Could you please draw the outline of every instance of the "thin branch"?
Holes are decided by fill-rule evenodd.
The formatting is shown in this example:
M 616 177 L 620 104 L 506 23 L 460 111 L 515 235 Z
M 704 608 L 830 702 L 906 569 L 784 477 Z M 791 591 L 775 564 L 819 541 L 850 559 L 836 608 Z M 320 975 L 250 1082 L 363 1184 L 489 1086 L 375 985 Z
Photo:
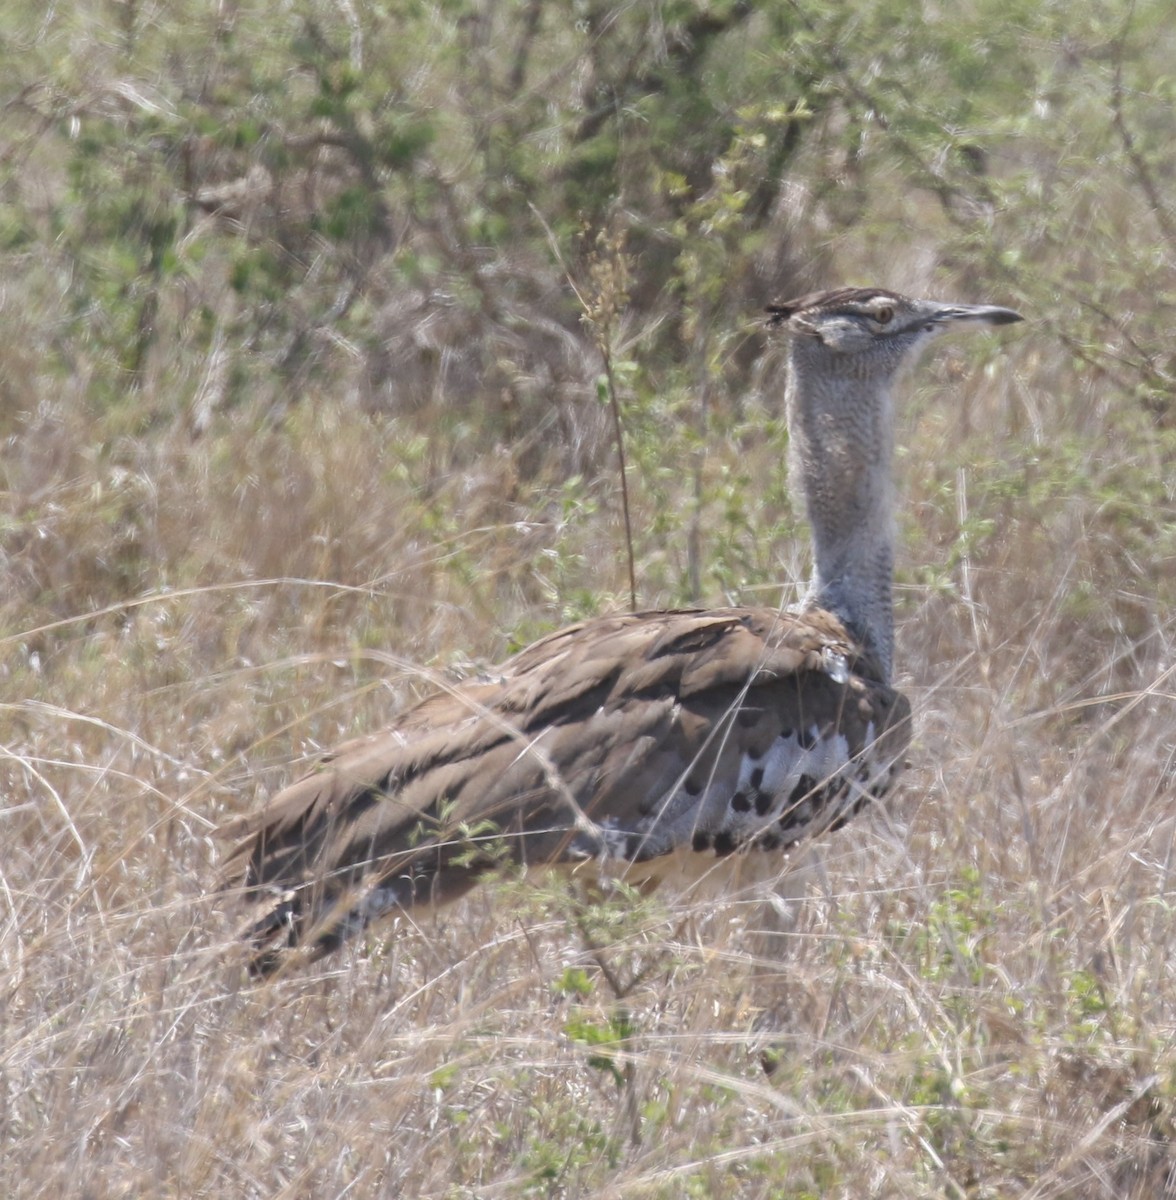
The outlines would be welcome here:
M 1112 123 L 1162 234 L 1168 242 L 1176 242 L 1176 228 L 1149 167 L 1139 150 L 1134 137 L 1125 120 L 1123 105 L 1124 92 L 1123 79 L 1123 59 L 1124 45 L 1134 14 L 1135 4 L 1130 3 L 1121 31 L 1113 46 L 1114 66 L 1110 100 L 1112 115 Z
M 629 582 L 631 611 L 637 611 L 637 595 L 634 552 L 627 479 L 627 471 L 621 413 L 615 383 L 609 339 L 601 339 L 600 349 L 604 365 L 606 386 L 609 404 L 612 415 L 618 463 Z
M 593 289 L 581 288 L 565 261 L 555 233 L 534 204 L 528 205 L 542 227 L 552 252 L 583 310 L 583 318 L 593 329 L 594 339 L 601 354 L 604 369 L 605 387 L 612 417 L 618 460 L 628 571 L 631 611 L 637 611 L 637 595 L 634 552 L 627 477 L 627 466 L 624 448 L 623 425 L 612 357 L 612 331 L 619 300 L 626 289 L 625 267 L 622 259 L 619 279 L 610 280 L 612 290 L 607 298 L 602 295 L 605 286 L 601 278 L 593 274 Z M 615 255 L 623 255 L 619 243 L 612 248 Z

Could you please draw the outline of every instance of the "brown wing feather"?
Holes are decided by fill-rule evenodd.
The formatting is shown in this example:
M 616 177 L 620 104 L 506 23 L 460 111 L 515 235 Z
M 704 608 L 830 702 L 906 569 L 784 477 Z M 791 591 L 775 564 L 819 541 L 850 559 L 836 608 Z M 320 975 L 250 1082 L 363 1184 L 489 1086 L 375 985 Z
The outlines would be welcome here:
M 901 765 L 909 735 L 909 707 L 857 650 L 841 624 L 827 613 L 784 614 L 767 608 L 639 613 L 606 617 L 564 629 L 533 644 L 483 679 L 435 695 L 404 714 L 390 730 L 349 744 L 253 814 L 236 820 L 224 832 L 238 841 L 228 860 L 229 876 L 266 907 L 252 930 L 263 972 L 279 963 L 281 946 L 307 944 L 317 957 L 382 913 L 425 900 L 452 900 L 502 860 L 531 864 L 609 860 L 623 867 L 689 848 L 709 857 L 745 848 L 784 849 L 808 833 L 843 823 L 872 795 L 881 795 Z

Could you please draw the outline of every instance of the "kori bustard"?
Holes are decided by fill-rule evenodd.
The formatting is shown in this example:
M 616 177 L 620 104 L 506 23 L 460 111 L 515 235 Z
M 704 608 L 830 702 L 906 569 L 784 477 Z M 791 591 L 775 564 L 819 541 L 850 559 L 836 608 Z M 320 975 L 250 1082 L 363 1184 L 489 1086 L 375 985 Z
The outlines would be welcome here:
M 752 607 L 639 612 L 595 618 L 544 637 L 483 677 L 446 688 L 404 713 L 387 730 L 346 745 L 255 813 L 226 827 L 237 840 L 228 875 L 257 908 L 249 928 L 254 971 L 267 974 L 286 961 L 319 958 L 386 913 L 456 899 L 503 862 L 609 873 L 643 886 L 670 872 L 686 880 L 753 856 L 779 855 L 803 838 L 835 828 L 891 788 L 909 742 L 910 704 L 892 685 L 894 638 L 891 592 L 894 555 L 893 386 L 898 374 L 935 335 L 952 328 L 1008 324 L 1022 318 L 1009 308 L 919 301 L 882 289 L 844 288 L 770 307 L 770 324 L 790 338 L 786 392 L 793 469 L 812 529 L 813 575 L 796 611 Z

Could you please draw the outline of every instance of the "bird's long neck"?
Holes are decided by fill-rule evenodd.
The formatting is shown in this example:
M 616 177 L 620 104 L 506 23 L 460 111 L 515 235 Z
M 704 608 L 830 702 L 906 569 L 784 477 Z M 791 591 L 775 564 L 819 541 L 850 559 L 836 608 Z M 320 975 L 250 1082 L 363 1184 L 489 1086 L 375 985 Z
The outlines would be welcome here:
M 843 371 L 830 370 L 827 358 L 816 364 L 804 337 L 793 342 L 787 390 L 791 449 L 794 477 L 799 476 L 812 533 L 813 573 L 804 604 L 831 610 L 877 659 L 884 679 L 890 680 L 893 666 L 894 640 L 892 589 L 895 539 L 892 408 L 889 378 L 875 379 L 847 359 Z

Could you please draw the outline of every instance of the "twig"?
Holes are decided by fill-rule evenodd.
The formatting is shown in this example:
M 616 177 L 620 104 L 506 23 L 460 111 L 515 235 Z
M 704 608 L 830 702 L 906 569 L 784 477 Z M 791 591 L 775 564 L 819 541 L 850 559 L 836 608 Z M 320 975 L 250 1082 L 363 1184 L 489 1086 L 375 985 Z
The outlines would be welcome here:
M 627 469 L 624 448 L 623 429 L 619 402 L 616 392 L 610 345 L 603 338 L 600 347 L 604 365 L 606 386 L 610 409 L 612 414 L 618 463 L 630 593 L 631 612 L 637 610 L 637 596 L 634 553 L 627 480 Z
M 1113 126 L 1119 136 L 1121 143 L 1163 236 L 1170 242 L 1176 241 L 1176 229 L 1149 167 L 1138 148 L 1133 135 L 1127 125 L 1123 110 L 1123 61 L 1124 45 L 1134 14 L 1135 4 L 1130 3 L 1120 33 L 1113 44 L 1114 68 L 1110 100 Z
M 597 257 L 590 271 L 591 288 L 580 288 L 564 259 L 558 241 L 548 222 L 534 205 L 530 204 L 531 209 L 544 231 L 553 254 L 583 310 L 583 319 L 591 328 L 603 361 L 605 390 L 612 416 L 620 479 L 623 520 L 626 544 L 631 612 L 637 609 L 636 575 L 623 434 L 623 425 L 616 385 L 612 354 L 613 323 L 627 298 L 627 269 L 623 249 L 623 234 L 605 241 L 604 232 L 597 237 L 597 246 L 609 252 L 610 258 Z

